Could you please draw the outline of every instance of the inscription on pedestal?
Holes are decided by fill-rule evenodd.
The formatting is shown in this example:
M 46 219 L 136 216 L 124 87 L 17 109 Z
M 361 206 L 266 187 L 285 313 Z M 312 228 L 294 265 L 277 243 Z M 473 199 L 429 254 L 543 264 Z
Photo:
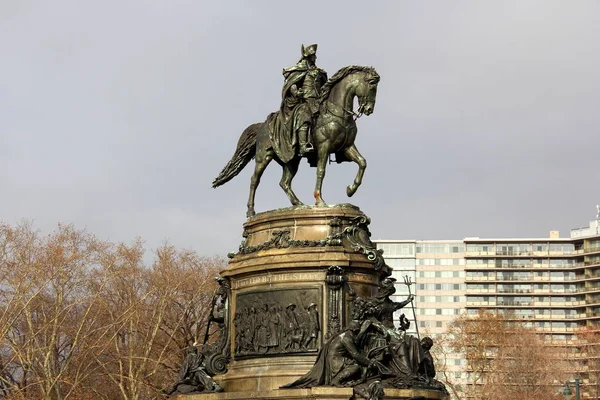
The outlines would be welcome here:
M 238 294 L 236 298 L 236 312 L 234 316 L 235 338 L 234 354 L 236 358 L 241 357 L 263 357 L 267 355 L 304 353 L 309 352 L 315 352 L 321 347 L 322 337 L 322 301 L 321 288 L 317 287 L 312 288 L 282 289 Z M 301 274 L 284 274 L 288 275 L 303 275 Z
M 265 275 L 239 279 L 234 280 L 232 285 L 234 289 L 239 289 L 263 284 L 267 284 L 285 282 L 312 281 L 318 281 L 323 279 L 324 274 L 317 272 L 295 272 L 291 273 L 282 273 Z

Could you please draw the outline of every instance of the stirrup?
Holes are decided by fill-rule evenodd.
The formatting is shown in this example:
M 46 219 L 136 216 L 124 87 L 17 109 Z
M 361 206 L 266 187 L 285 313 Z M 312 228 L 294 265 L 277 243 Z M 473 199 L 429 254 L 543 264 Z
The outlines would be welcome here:
M 304 156 L 307 153 L 314 151 L 314 147 L 309 143 L 307 143 L 305 144 L 300 146 L 299 150 L 299 154 L 300 156 Z

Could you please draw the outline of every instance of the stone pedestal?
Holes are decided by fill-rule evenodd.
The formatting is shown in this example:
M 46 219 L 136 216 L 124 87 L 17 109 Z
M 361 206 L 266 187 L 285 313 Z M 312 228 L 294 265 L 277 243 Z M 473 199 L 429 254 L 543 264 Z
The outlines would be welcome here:
M 339 205 L 328 207 L 296 207 L 265 212 L 250 218 L 244 225 L 244 238 L 238 253 L 230 254 L 231 262 L 222 275 L 230 280 L 231 292 L 229 311 L 230 341 L 232 358 L 226 374 L 216 377 L 227 392 L 251 392 L 275 390 L 305 374 L 313 365 L 318 351 L 326 339 L 339 331 L 347 322 L 351 301 L 357 296 L 368 297 L 375 293 L 381 276 L 389 275 L 389 270 L 369 239 L 368 217 L 353 205 Z
M 322 387 L 316 387 L 308 389 L 286 389 L 267 391 L 244 392 L 216 393 L 181 395 L 173 397 L 174 400 L 245 400 L 249 399 L 276 400 L 354 400 L 352 388 Z M 447 400 L 446 395 L 439 391 L 423 389 L 401 389 L 385 388 L 384 400 L 409 400 L 415 398 L 429 400 Z
M 369 219 L 359 208 L 349 204 L 318 208 L 307 206 L 286 208 L 262 213 L 248 219 L 244 225 L 243 240 L 237 253 L 231 253 L 229 266 L 222 273 L 222 299 L 228 299 L 224 302 L 222 318 L 225 328 L 221 347 L 206 358 L 207 371 L 224 371 L 225 360 L 229 360 L 226 373 L 213 376 L 225 392 L 175 396 L 176 399 L 195 400 L 282 399 L 327 399 L 344 400 L 353 399 L 353 388 L 315 387 L 307 389 L 279 389 L 284 385 L 292 383 L 313 368 L 318 352 L 329 338 L 335 336 L 349 324 L 353 302 L 358 297 L 365 299 L 375 294 L 383 277 L 389 276 L 390 270 L 370 239 Z M 440 400 L 448 398 L 443 392 L 437 390 L 385 388 L 385 399 L 408 399 L 420 396 L 425 399 Z

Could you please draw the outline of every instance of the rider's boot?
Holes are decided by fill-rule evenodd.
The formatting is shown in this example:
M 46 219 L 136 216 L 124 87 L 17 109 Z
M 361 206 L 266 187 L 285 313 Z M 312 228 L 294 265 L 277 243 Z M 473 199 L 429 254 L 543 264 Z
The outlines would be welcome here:
M 314 149 L 313 145 L 308 141 L 308 126 L 304 126 L 299 129 L 298 133 L 299 145 L 299 154 L 302 158 L 305 154 L 313 151 Z

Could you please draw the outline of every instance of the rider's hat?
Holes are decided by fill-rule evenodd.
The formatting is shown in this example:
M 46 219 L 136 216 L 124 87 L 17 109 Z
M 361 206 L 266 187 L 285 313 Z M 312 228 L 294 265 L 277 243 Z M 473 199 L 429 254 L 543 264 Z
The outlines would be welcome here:
M 303 57 L 307 57 L 316 54 L 318 45 L 316 44 L 311 44 L 313 45 L 306 46 L 302 45 L 301 49 Z

